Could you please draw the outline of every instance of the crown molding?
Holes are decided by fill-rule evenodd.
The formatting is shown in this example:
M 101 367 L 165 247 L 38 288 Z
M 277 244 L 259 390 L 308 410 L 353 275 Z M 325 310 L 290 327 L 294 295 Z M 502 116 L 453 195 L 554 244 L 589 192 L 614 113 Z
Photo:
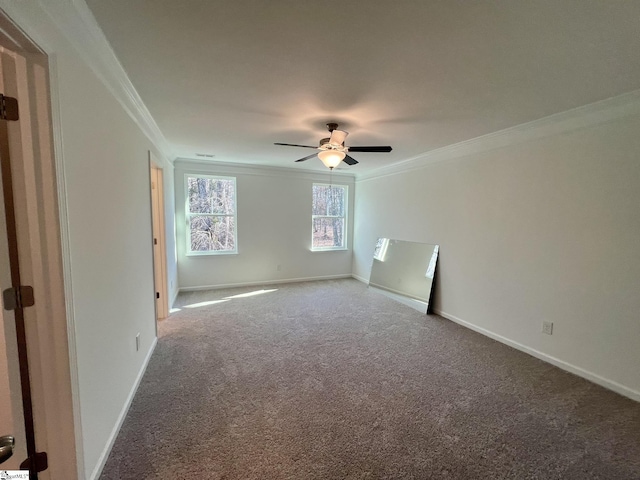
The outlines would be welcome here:
M 320 171 L 301 170 L 287 167 L 282 167 L 236 163 L 179 158 L 174 161 L 175 168 L 192 173 L 198 173 L 235 174 L 294 178 L 326 182 L 330 180 L 351 184 L 355 183 L 355 177 L 353 174 L 341 173 L 327 173 Z
M 369 180 L 412 171 L 424 168 L 432 164 L 481 153 L 542 138 L 558 135 L 610 122 L 629 116 L 640 115 L 640 89 L 631 92 L 555 114 L 536 120 L 430 151 L 394 164 L 377 169 L 369 173 L 356 175 L 356 183 Z
M 172 163 L 176 156 L 133 85 L 84 0 L 35 0 L 36 5 L 45 13 L 98 78 L 106 87 L 166 160 Z M 3 7 L 10 17 L 49 55 L 56 55 L 55 49 L 48 48 L 46 42 L 38 41 L 39 23 L 27 12 L 34 6 L 24 6 L 22 2 L 3 2 Z
M 624 94 L 485 135 L 426 152 L 394 164 L 380 168 L 368 173 L 355 174 L 354 179 L 358 182 L 421 169 L 433 163 L 455 159 L 537 139 L 565 133 L 605 123 L 628 116 L 640 114 L 640 89 Z M 84 61 L 120 103 L 124 109 L 170 164 L 177 158 L 175 154 L 134 87 L 84 0 L 34 0 L 41 10 L 45 12 L 76 50 Z M 1 1 L 2 8 L 49 54 L 54 54 L 38 39 L 36 22 L 26 12 L 22 2 Z

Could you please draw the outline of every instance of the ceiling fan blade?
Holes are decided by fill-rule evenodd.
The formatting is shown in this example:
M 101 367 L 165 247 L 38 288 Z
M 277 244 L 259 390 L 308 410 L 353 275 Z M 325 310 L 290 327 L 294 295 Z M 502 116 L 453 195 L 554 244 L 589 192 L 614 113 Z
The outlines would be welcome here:
M 348 132 L 336 129 L 331 132 L 329 143 L 333 144 L 338 146 L 343 144 L 348 134 Z
M 297 144 L 279 143 L 274 143 L 274 145 L 287 146 L 301 147 L 306 148 L 311 148 L 316 149 L 319 147 L 313 146 L 301 145 Z
M 315 153 L 297 160 L 294 162 L 300 162 L 305 161 L 314 157 L 317 157 L 317 153 Z
M 347 148 L 351 152 L 378 152 L 387 153 L 392 151 L 392 146 L 351 146 Z
M 359 163 L 359 162 L 350 156 L 348 155 L 347 154 L 343 160 L 343 162 L 349 165 L 354 165 Z

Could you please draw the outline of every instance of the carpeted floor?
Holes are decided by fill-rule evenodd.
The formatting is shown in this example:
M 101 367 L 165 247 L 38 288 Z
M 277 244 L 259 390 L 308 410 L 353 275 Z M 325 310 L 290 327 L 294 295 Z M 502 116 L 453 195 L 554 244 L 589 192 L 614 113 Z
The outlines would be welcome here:
M 263 287 L 265 292 L 253 295 L 260 287 L 192 293 L 179 296 L 180 311 L 161 323 L 159 342 L 102 475 L 102 480 L 187 479 L 575 479 L 640 479 L 640 404 L 620 396 L 439 317 L 426 316 L 373 291 L 354 279 Z

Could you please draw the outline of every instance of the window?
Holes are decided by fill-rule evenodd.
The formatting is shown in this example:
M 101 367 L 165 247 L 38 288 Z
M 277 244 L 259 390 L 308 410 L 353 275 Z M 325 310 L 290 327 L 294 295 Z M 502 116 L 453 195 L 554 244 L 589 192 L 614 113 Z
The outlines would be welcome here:
M 214 254 L 237 253 L 236 220 L 236 179 L 232 177 L 225 177 L 201 175 L 185 175 L 186 183 L 186 213 L 188 254 Z
M 318 184 L 313 184 L 312 199 L 312 250 L 335 250 L 346 249 L 346 224 L 347 186 L 342 186 Z

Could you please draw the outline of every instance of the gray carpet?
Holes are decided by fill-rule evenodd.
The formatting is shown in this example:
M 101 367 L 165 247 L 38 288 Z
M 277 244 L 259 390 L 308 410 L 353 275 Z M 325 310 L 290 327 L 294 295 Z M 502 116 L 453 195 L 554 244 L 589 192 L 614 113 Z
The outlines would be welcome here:
M 100 479 L 514 479 L 640 479 L 640 404 L 609 391 L 439 317 L 426 316 L 373 291 L 354 279 L 261 287 L 276 290 L 255 295 L 225 298 L 261 289 L 249 288 L 192 293 L 179 296 L 181 306 L 208 301 L 224 301 L 182 310 L 161 323 L 158 345 Z

